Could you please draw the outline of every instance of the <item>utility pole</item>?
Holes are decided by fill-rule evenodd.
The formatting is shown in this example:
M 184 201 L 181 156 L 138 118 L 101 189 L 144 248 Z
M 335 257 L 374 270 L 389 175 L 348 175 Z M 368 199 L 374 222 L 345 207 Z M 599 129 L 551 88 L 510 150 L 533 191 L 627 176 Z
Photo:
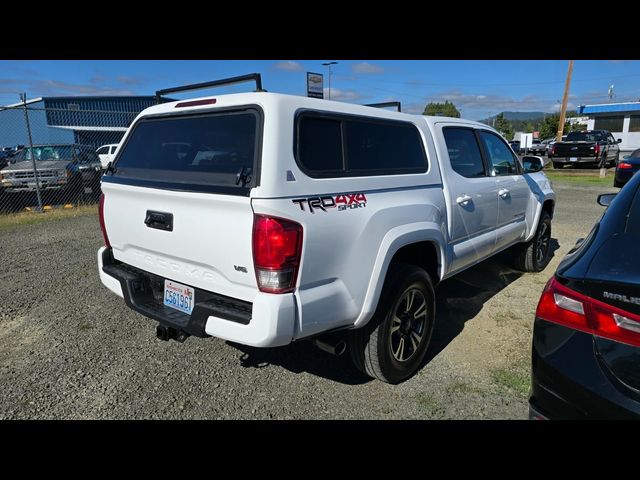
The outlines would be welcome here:
M 561 142 L 563 135 L 567 104 L 570 87 L 571 78 L 572 74 L 574 61 L 570 59 L 565 85 L 564 94 L 561 109 L 559 122 L 556 139 L 557 142 Z

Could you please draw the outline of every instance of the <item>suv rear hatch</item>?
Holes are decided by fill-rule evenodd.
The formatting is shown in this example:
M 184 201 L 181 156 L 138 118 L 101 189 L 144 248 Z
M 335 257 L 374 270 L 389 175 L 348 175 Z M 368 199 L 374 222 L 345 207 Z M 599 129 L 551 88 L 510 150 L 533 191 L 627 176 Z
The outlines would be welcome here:
M 636 255 L 621 255 L 620 252 L 624 252 L 637 242 L 640 228 L 634 227 L 635 233 L 626 232 L 612 237 L 602 245 L 590 266 L 587 275 L 588 280 L 585 284 L 588 295 L 600 301 L 595 312 L 603 327 L 594 336 L 594 348 L 601 363 L 605 370 L 623 385 L 631 388 L 630 394 L 640 401 L 640 280 L 637 275 L 640 270 L 640 258 Z
M 113 170 L 103 175 L 104 209 L 105 226 L 114 259 L 184 285 L 252 302 L 257 291 L 253 265 L 252 246 L 253 213 L 249 196 L 250 189 L 258 183 L 257 174 L 261 148 L 262 112 L 256 107 L 237 107 L 205 113 L 149 116 L 140 118 L 130 130 L 114 162 Z

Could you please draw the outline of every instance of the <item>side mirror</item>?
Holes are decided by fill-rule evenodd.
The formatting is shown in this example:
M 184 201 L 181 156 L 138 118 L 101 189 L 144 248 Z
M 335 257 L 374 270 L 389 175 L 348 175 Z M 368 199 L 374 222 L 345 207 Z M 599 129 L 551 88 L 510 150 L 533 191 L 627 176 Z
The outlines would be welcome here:
M 616 142 L 617 143 L 619 144 L 622 143 L 622 139 L 617 139 Z
M 525 173 L 534 173 L 538 172 L 542 170 L 544 166 L 544 161 L 541 157 L 537 156 L 524 156 L 522 160 Z
M 615 193 L 609 193 L 607 194 L 603 194 L 599 195 L 597 201 L 599 205 L 606 207 L 610 206 L 617 194 Z

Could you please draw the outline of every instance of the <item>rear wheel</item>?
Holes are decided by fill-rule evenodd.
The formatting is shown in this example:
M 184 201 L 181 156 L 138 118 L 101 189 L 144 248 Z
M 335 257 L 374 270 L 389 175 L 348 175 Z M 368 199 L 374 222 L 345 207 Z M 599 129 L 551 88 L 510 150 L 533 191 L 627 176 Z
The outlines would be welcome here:
M 614 159 L 609 165 L 609 167 L 613 167 L 617 166 L 617 165 L 619 161 L 619 153 L 617 153 L 615 158 Z
M 387 383 L 397 384 L 414 375 L 421 366 L 431 339 L 435 318 L 435 296 L 431 279 L 426 271 L 413 265 L 395 263 L 390 266 L 377 309 L 373 317 L 366 326 L 352 332 L 349 339 L 349 348 L 352 359 L 356 367 L 369 376 Z
M 550 247 L 551 239 L 551 217 L 548 212 L 543 211 L 540 218 L 534 238 L 525 244 L 517 245 L 514 249 L 514 259 L 515 267 L 520 270 L 526 272 L 540 272 L 547 266 L 551 258 L 551 251 Z
M 607 168 L 608 166 L 607 156 L 606 152 L 607 151 L 603 152 L 602 156 L 598 162 L 598 164 L 597 164 L 599 168 Z
M 553 164 L 553 168 L 556 169 L 562 169 L 564 165 L 563 163 L 559 162 L 552 162 Z

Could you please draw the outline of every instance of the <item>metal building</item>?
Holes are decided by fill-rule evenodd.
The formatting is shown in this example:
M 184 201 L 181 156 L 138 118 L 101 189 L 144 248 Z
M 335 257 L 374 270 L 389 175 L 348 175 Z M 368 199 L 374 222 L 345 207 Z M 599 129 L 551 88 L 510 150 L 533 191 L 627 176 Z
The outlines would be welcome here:
M 91 145 L 97 148 L 104 144 L 119 143 L 127 128 L 140 111 L 155 104 L 155 96 L 68 96 L 64 97 L 42 97 L 26 101 L 33 144 L 70 144 L 74 143 Z M 22 102 L 0 108 L 0 146 L 26 145 L 28 141 L 25 115 Z
M 626 102 L 624 103 L 616 103 L 589 105 L 583 105 L 578 108 L 578 114 L 590 116 L 586 127 L 591 130 L 595 130 L 602 129 L 610 131 L 616 139 L 622 139 L 620 146 L 621 153 L 627 153 L 640 148 L 640 102 Z

